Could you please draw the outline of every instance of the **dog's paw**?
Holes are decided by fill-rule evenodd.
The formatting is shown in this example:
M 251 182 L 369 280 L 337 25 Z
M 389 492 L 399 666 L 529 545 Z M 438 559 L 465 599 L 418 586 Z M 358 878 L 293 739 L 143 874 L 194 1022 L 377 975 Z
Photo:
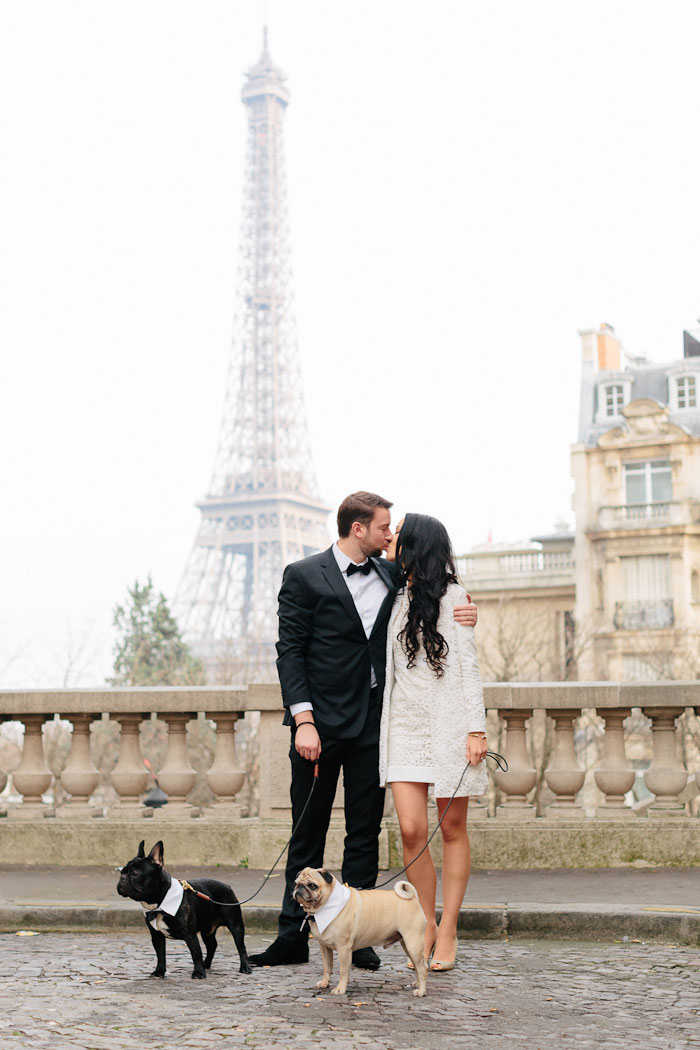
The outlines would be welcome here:
M 150 977 L 164 978 L 167 971 L 156 968 L 150 975 Z
M 322 979 L 317 982 L 316 983 L 315 987 L 319 989 L 326 989 L 329 985 L 329 979 Z
M 425 988 L 421 989 L 422 988 L 419 987 L 415 988 L 412 994 L 417 997 L 422 997 L 426 995 L 426 990 Z
M 345 989 L 340 987 L 340 985 L 337 986 L 331 990 L 331 994 L 334 995 L 344 995 L 345 993 Z
M 248 961 L 241 963 L 239 971 L 241 973 L 248 974 L 252 974 L 252 967 Z
M 194 970 L 192 974 L 192 979 L 206 979 L 206 973 L 203 969 L 201 970 Z

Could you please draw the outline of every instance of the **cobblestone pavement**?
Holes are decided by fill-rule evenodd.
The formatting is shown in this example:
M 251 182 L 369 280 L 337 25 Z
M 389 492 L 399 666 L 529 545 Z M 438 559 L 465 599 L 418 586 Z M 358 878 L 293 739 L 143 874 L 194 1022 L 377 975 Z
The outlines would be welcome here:
M 123 1050 L 161 1048 L 281 1050 L 321 1047 L 328 1050 L 427 1050 L 469 1047 L 488 1050 L 578 1050 L 591 1047 L 613 1050 L 683 1050 L 700 1047 L 700 951 L 693 948 L 643 944 L 479 941 L 461 942 L 457 969 L 429 977 L 427 998 L 417 999 L 410 994 L 410 975 L 398 946 L 382 951 L 383 965 L 376 973 L 354 970 L 344 1000 L 314 990 L 321 971 L 318 947 L 313 944 L 310 965 L 258 970 L 249 976 L 240 974 L 231 939 L 223 937 L 207 981 L 192 981 L 189 954 L 182 943 L 167 942 L 169 972 L 166 980 L 148 979 L 155 958 L 145 929 L 142 935 L 44 934 L 33 937 L 0 934 L 0 1048 Z M 270 938 L 248 937 L 248 951 L 259 950 Z

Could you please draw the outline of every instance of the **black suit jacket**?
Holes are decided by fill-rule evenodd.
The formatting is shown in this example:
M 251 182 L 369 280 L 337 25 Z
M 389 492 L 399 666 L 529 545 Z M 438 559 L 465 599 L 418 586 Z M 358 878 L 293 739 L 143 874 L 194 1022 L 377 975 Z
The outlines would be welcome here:
M 321 738 L 347 739 L 358 735 L 366 722 L 369 702 L 371 666 L 375 672 L 380 698 L 383 694 L 386 659 L 386 635 L 388 622 L 396 591 L 393 565 L 382 559 L 372 559 L 374 567 L 389 588 L 368 639 L 348 588 L 331 548 L 324 552 L 286 566 L 279 596 L 279 633 L 277 666 L 285 709 L 284 724 L 292 724 L 289 706 L 306 700 L 313 705 L 315 721 Z

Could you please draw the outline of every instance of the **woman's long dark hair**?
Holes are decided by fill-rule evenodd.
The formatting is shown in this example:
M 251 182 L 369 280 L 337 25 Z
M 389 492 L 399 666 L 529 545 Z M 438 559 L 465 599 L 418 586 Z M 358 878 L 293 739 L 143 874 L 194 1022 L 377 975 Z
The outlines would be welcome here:
M 440 521 L 431 516 L 411 513 L 406 515 L 397 539 L 396 560 L 400 580 L 405 586 L 408 582 L 409 607 L 407 622 L 397 637 L 407 657 L 407 667 L 413 667 L 422 643 L 428 665 L 439 678 L 444 674 L 443 662 L 449 651 L 448 643 L 437 629 L 441 598 L 445 595 L 449 583 L 457 582 L 453 551 L 447 531 Z

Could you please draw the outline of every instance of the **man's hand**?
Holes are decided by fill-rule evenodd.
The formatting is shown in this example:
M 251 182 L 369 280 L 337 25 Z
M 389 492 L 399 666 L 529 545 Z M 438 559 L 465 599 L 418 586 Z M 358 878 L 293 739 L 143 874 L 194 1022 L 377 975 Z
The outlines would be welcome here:
M 306 720 L 301 722 L 296 729 L 294 741 L 296 750 L 302 758 L 315 762 L 320 756 L 322 748 L 320 738 L 314 722 Z
M 462 626 L 475 627 L 477 622 L 477 606 L 471 601 L 471 596 L 468 592 L 466 596 L 469 603 L 468 605 L 458 605 L 454 607 L 454 620 Z

